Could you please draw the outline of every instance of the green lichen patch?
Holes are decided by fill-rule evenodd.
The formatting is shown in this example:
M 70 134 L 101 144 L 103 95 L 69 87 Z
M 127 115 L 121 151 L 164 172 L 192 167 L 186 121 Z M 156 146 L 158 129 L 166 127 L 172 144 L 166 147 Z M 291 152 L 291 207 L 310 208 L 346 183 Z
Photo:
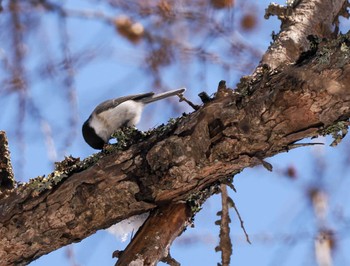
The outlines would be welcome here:
M 76 158 L 70 155 L 71 156 L 66 156 L 64 160 L 60 162 L 55 162 L 55 171 L 61 172 L 66 171 L 71 171 L 73 167 L 74 169 L 80 161 L 80 158 Z
M 33 197 L 37 196 L 43 192 L 51 189 L 67 178 L 74 173 L 81 171 L 87 168 L 91 165 L 97 160 L 102 157 L 98 154 L 89 157 L 82 161 L 78 158 L 71 156 L 67 156 L 63 161 L 59 162 L 55 162 L 55 170 L 46 177 L 44 176 L 39 176 L 33 179 L 30 179 L 29 182 L 22 185 L 21 188 L 25 190 L 29 188 Z
M 147 137 L 147 132 L 143 132 L 134 127 L 125 127 L 127 128 L 120 129 L 115 132 L 112 136 L 113 139 L 114 137 L 117 141 L 118 142 L 114 145 L 110 145 L 113 147 L 108 147 L 109 145 L 107 145 L 104 150 L 107 152 L 112 150 L 113 149 L 124 150 L 130 147 L 130 146 L 143 140 Z
M 121 129 L 115 132 L 111 137 L 117 140 L 117 144 L 108 145 L 104 148 L 103 152 L 109 153 L 116 149 L 117 150 L 124 150 L 128 149 L 132 145 L 144 141 L 148 139 L 152 136 L 156 136 L 159 138 L 168 134 L 174 130 L 177 124 L 186 114 L 183 114 L 182 117 L 176 118 L 171 118 L 167 124 L 163 124 L 155 128 L 151 129 L 147 131 L 140 131 L 134 127 L 129 127 Z
M 320 42 L 319 48 L 316 54 L 317 61 L 318 67 L 322 69 L 324 67 L 328 68 L 330 64 L 333 67 L 340 68 L 349 63 L 350 55 L 350 37 L 349 33 L 345 34 L 341 34 L 336 38 L 332 40 L 328 40 Z
M 295 64 L 300 66 L 307 63 L 311 60 L 315 60 L 317 69 L 321 71 L 330 67 L 330 66 L 340 68 L 349 63 L 350 55 L 350 37 L 349 33 L 345 34 L 339 34 L 337 38 L 331 39 L 322 39 L 316 36 L 311 35 L 307 37 L 309 44 L 309 50 L 302 52 L 300 56 Z
M 200 191 L 193 193 L 188 197 L 187 202 L 187 203 L 190 207 L 193 214 L 197 213 L 198 212 L 202 209 L 202 205 L 208 198 L 214 194 L 216 194 L 220 191 L 220 187 L 219 183 L 217 183 Z
M 177 124 L 185 114 L 181 117 L 176 119 L 170 119 L 167 124 L 163 124 L 158 127 L 145 132 L 140 131 L 135 128 L 126 128 L 122 130 L 119 130 L 112 136 L 118 140 L 117 144 L 106 145 L 102 151 L 92 155 L 81 161 L 80 158 L 76 158 L 72 156 L 67 156 L 62 162 L 55 162 L 55 170 L 46 177 L 42 176 L 32 179 L 20 186 L 21 190 L 29 192 L 33 197 L 37 196 L 43 192 L 51 189 L 70 176 L 74 173 L 82 171 L 95 164 L 100 159 L 116 150 L 125 150 L 132 145 L 148 139 L 152 136 L 156 136 L 157 140 L 160 137 L 165 136 L 175 129 Z
M 31 194 L 33 197 L 37 196 L 44 191 L 52 189 L 52 188 L 64 179 L 67 178 L 67 174 L 66 174 L 56 171 L 53 172 L 46 177 L 44 176 L 40 176 L 34 179 L 30 179 L 28 183 L 27 182 L 27 187 L 25 184 L 24 186 L 29 188 L 32 190 Z
M 319 133 L 319 134 L 323 136 L 327 135 L 331 135 L 333 138 L 333 142 L 329 145 L 333 147 L 337 146 L 346 135 L 348 132 L 348 126 L 350 125 L 349 121 L 339 121 L 334 124 L 325 128 L 320 130 Z

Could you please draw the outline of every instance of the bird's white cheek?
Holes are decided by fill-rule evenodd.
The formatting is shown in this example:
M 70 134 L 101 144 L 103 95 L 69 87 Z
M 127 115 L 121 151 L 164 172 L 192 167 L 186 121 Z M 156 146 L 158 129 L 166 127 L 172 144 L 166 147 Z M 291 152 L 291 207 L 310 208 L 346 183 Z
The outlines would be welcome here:
M 106 125 L 103 120 L 102 121 L 99 117 L 93 116 L 91 120 L 90 121 L 90 125 L 95 131 L 98 136 L 99 136 L 106 142 L 110 139 L 110 135 L 111 135 L 109 132 L 108 127 L 106 127 Z

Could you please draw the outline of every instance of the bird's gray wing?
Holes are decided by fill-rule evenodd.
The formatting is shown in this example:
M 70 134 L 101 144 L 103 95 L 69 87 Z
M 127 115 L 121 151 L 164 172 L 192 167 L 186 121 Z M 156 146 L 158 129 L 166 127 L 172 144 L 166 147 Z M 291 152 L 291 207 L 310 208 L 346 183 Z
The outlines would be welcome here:
M 101 103 L 95 108 L 93 112 L 96 114 L 98 114 L 109 109 L 113 108 L 126 101 L 131 100 L 138 100 L 149 97 L 153 96 L 155 94 L 152 92 L 148 92 L 150 93 L 144 93 L 132 95 L 125 96 L 113 99 L 107 100 Z

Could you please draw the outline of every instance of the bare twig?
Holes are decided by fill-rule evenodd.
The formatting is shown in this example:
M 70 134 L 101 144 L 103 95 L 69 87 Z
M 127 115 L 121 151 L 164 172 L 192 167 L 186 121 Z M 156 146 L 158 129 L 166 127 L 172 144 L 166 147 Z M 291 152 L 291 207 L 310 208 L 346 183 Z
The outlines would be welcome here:
M 221 251 L 221 257 L 222 261 L 221 265 L 225 266 L 229 266 L 230 264 L 230 260 L 232 253 L 232 245 L 230 237 L 230 229 L 229 225 L 230 221 L 229 212 L 229 203 L 226 185 L 222 184 L 220 186 L 221 191 L 222 205 L 222 207 L 220 225 L 220 235 L 219 233 L 220 241 L 219 246 L 218 246 L 214 249 L 217 251 Z
M 177 95 L 180 99 L 180 101 L 183 101 L 190 105 L 194 110 L 198 110 L 199 108 L 199 106 L 194 104 L 183 96 L 183 94 L 179 94 Z
M 304 147 L 318 145 L 324 145 L 324 143 L 292 143 L 294 144 L 289 144 L 288 147 L 288 149 L 292 149 L 302 147 Z
M 167 257 L 165 257 L 162 259 L 160 260 L 165 263 L 166 263 L 171 266 L 180 266 L 180 263 L 173 258 L 171 257 L 170 252 L 169 252 Z
M 246 230 L 244 226 L 244 222 L 243 219 L 242 219 L 240 214 L 236 206 L 236 205 L 232 199 L 232 206 L 234 209 L 240 221 L 240 223 L 241 227 L 244 232 L 246 239 L 246 240 L 250 245 L 251 243 L 251 241 L 250 241 L 248 233 L 247 234 Z

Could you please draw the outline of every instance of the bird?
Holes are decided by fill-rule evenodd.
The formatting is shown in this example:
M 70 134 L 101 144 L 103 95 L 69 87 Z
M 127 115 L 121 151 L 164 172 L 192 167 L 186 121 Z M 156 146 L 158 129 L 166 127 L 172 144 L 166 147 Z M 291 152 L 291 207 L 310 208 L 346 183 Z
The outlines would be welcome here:
M 178 89 L 156 94 L 153 92 L 143 93 L 125 96 L 104 101 L 98 105 L 92 112 L 88 119 L 84 123 L 82 127 L 82 134 L 84 139 L 88 145 L 95 149 L 103 149 L 104 145 L 107 144 L 112 134 L 116 132 L 119 129 L 126 127 L 133 127 L 139 122 L 145 105 L 169 97 L 182 94 L 187 89 L 183 88 Z

